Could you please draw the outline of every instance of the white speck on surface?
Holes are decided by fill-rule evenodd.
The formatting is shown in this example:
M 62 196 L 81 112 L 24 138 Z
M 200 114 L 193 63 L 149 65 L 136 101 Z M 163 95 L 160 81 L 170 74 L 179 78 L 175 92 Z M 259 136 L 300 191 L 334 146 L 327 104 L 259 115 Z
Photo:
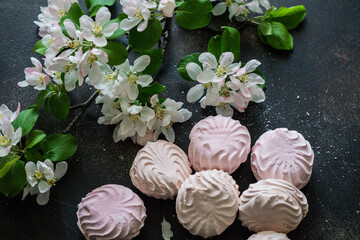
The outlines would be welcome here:
M 171 231 L 171 227 L 170 223 L 168 223 L 165 219 L 164 217 L 162 223 L 161 221 L 162 232 L 162 236 L 164 240 L 170 240 L 173 236 L 173 232 Z
M 310 116 L 309 112 L 306 112 L 306 115 L 309 116 Z

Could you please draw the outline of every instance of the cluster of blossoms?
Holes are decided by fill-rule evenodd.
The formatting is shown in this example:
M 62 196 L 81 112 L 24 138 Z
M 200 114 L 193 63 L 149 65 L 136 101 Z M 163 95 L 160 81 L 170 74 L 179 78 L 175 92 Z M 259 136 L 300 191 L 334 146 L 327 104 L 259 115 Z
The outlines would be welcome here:
M 20 111 L 20 104 L 18 104 L 18 109 L 14 112 L 12 112 L 6 105 L 2 104 L 0 107 L 0 157 L 4 157 L 8 155 L 11 151 L 14 146 L 15 148 L 20 141 L 22 136 L 22 131 L 21 127 L 19 128 L 15 131 L 13 126 L 12 123 L 17 117 Z
M 43 90 L 49 85 L 64 84 L 67 91 L 72 91 L 77 85 L 81 86 L 85 78 L 89 84 L 93 85 L 98 83 L 102 78 L 102 72 L 99 65 L 108 63 L 108 57 L 106 53 L 99 48 L 107 45 L 107 37 L 111 36 L 118 27 L 119 23 L 108 23 L 111 16 L 109 10 L 105 7 L 100 8 L 94 20 L 84 14 L 80 19 L 80 29 L 77 29 L 75 25 L 70 19 L 66 19 L 63 23 L 68 36 L 64 34 L 61 27 L 58 22 L 71 5 L 70 1 L 55 0 L 49 2 L 49 7 L 42 9 L 42 14 L 38 15 L 41 20 L 39 35 L 42 36 L 42 43 L 46 48 L 44 63 L 45 68 L 36 58 L 31 58 L 34 67 L 25 68 L 25 81 L 19 82 L 19 87 L 33 86 L 38 90 Z M 59 14 L 58 18 L 54 18 L 53 15 L 47 14 L 47 11 Z M 67 7 L 63 9 L 60 3 Z
M 69 165 L 65 162 L 60 162 L 56 164 L 56 168 L 54 172 L 54 165 L 51 160 L 47 159 L 43 162 L 39 161 L 35 164 L 34 162 L 27 162 L 25 166 L 27 185 L 24 189 L 23 194 L 22 201 L 30 193 L 31 196 L 37 194 L 36 200 L 39 205 L 43 205 L 47 204 L 49 200 L 50 190 L 51 187 L 55 186 L 56 182 L 60 180 L 65 174 Z
M 123 7 L 123 11 L 129 18 L 122 20 L 120 24 L 120 28 L 126 31 L 130 30 L 136 26 L 137 26 L 137 31 L 142 32 L 147 28 L 149 19 L 153 16 L 155 17 L 163 15 L 165 17 L 171 18 L 173 16 L 174 10 L 176 6 L 175 0 L 148 0 L 150 1 L 144 0 L 120 0 L 120 3 Z M 161 13 L 156 13 L 156 11 L 163 12 Z M 151 12 L 154 11 L 154 13 Z
M 214 55 L 207 52 L 200 55 L 198 59 L 202 66 L 194 62 L 188 63 L 186 67 L 187 72 L 191 79 L 198 82 L 198 84 L 191 88 L 187 95 L 188 102 L 194 102 L 200 99 L 201 107 L 204 108 L 208 105 L 215 106 L 216 108 L 216 112 L 224 116 L 233 116 L 233 111 L 232 106 L 242 113 L 247 107 L 249 102 L 252 101 L 259 103 L 265 101 L 265 96 L 264 92 L 259 85 L 266 83 L 260 75 L 253 73 L 261 63 L 256 60 L 251 60 L 242 67 L 241 63 L 233 63 L 234 59 L 233 53 L 229 52 L 222 53 L 218 62 Z M 206 96 L 202 97 L 204 93 L 206 89 Z
M 248 2 L 247 0 L 226 0 L 225 2 L 221 2 L 216 4 L 213 10 L 213 15 L 217 16 L 221 15 L 225 13 L 226 9 L 228 9 L 229 13 L 229 17 L 230 21 L 234 16 L 238 21 L 243 21 L 247 19 L 249 14 L 252 12 L 262 14 L 264 10 L 260 7 L 264 7 L 265 9 L 266 10 L 270 8 L 270 4 L 268 0 L 253 0 Z M 213 2 L 216 0 L 211 0 L 209 1 Z
M 182 122 L 186 121 L 191 117 L 191 113 L 186 109 L 181 109 L 183 103 L 177 102 L 169 98 L 165 99 L 159 99 L 157 94 L 147 97 L 143 97 L 140 89 L 146 89 L 153 80 L 151 76 L 142 73 L 150 63 L 150 56 L 144 55 L 135 60 L 132 67 L 127 59 L 124 63 L 112 69 L 108 66 L 102 80 L 94 87 L 101 90 L 102 96 L 98 97 L 96 103 L 103 103 L 102 110 L 103 116 L 98 119 L 98 123 L 108 125 L 113 124 L 117 125 L 114 131 L 113 138 L 115 142 L 131 137 L 133 141 L 141 145 L 145 145 L 149 141 L 156 141 L 159 135 L 163 133 L 168 141 L 174 142 L 175 138 L 175 134 L 172 125 L 177 122 Z
M 64 19 L 63 24 L 67 34 L 65 35 L 59 23 L 61 19 L 69 10 L 74 1 L 66 0 L 49 0 L 49 6 L 41 9 L 42 13 L 38 16 L 40 21 L 35 23 L 40 27 L 39 34 L 42 38 L 42 43 L 46 48 L 44 66 L 36 58 L 30 58 L 35 67 L 29 67 L 25 69 L 25 80 L 17 84 L 21 87 L 32 86 L 38 90 L 44 90 L 50 85 L 52 89 L 58 89 L 63 84 L 67 91 L 71 91 L 85 82 L 98 90 L 101 96 L 95 102 L 104 104 L 101 112 L 105 115 L 98 120 L 99 124 L 116 124 L 114 135 L 114 141 L 124 140 L 129 137 L 139 144 L 143 145 L 148 141 L 155 141 L 162 132 L 170 142 L 176 139 L 172 125 L 177 122 L 183 122 L 191 118 L 191 113 L 185 109 L 181 109 L 182 103 L 169 99 L 159 99 L 157 95 L 152 94 L 145 97 L 139 92 L 141 88 L 149 87 L 153 80 L 151 76 L 142 73 L 151 62 L 151 58 L 147 55 L 142 56 L 135 60 L 134 66 L 130 66 L 129 60 L 118 66 L 108 66 L 108 55 L 101 48 L 108 44 L 106 37 L 110 36 L 119 28 L 119 23 L 109 23 L 111 15 L 107 7 L 101 7 L 95 17 L 95 21 L 87 15 L 81 16 L 79 20 L 80 26 L 76 27 L 70 19 Z M 120 26 L 123 30 L 129 30 L 138 24 L 138 31 L 144 31 L 151 16 L 163 15 L 167 17 L 172 17 L 175 6 L 174 0 L 151 1 L 137 0 L 126 0 L 121 2 L 124 11 L 129 17 L 121 21 Z M 149 11 L 153 9 L 164 12 L 154 15 Z

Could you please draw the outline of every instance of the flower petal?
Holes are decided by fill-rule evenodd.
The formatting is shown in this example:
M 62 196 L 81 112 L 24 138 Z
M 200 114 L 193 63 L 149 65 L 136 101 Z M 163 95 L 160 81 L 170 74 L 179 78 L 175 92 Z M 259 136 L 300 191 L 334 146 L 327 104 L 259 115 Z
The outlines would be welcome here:
M 264 92 L 260 87 L 256 86 L 252 86 L 251 88 L 250 86 L 250 90 L 252 95 L 252 101 L 257 102 L 255 103 L 260 103 L 265 101 L 265 94 Z
M 65 21 L 64 19 L 64 26 L 66 30 L 66 31 L 69 35 L 70 37 L 74 39 L 77 38 L 76 32 L 76 28 L 74 24 L 70 19 L 66 19 Z
M 216 113 L 225 117 L 232 117 L 233 115 L 233 110 L 229 104 L 225 104 L 227 105 L 220 107 L 216 107 Z
M 153 80 L 151 76 L 149 75 L 145 75 L 147 74 L 143 75 L 142 75 L 138 77 L 136 82 L 142 86 L 143 87 L 148 86 Z
M 44 193 L 50 190 L 50 185 L 45 181 L 40 181 L 40 183 L 38 185 L 40 193 Z
M 251 60 L 247 63 L 246 63 L 245 67 L 244 67 L 247 73 L 249 73 L 255 71 L 258 66 L 262 64 L 258 61 L 259 60 L 254 59 L 252 60 Z
M 221 54 L 219 61 L 220 65 L 223 65 L 221 66 L 226 67 L 233 63 L 234 59 L 234 56 L 232 52 L 225 52 Z
M 84 16 L 81 16 L 79 20 L 80 24 L 80 27 L 81 29 L 91 31 L 94 25 L 94 21 L 88 16 L 86 15 L 82 15 Z
M 107 24 L 104 28 L 103 33 L 104 36 L 108 37 L 112 35 L 117 29 L 119 26 L 119 24 L 117 23 L 111 23 Z
M 125 19 L 120 22 L 120 28 L 126 31 L 130 30 L 140 23 L 142 21 L 138 18 L 133 18 L 131 19 Z
M 216 4 L 214 8 L 212 13 L 213 13 L 214 16 L 218 16 L 224 14 L 226 10 L 226 4 L 225 2 L 221 2 L 217 4 Z
M 198 82 L 203 83 L 208 83 L 212 81 L 217 77 L 213 70 L 207 69 L 209 70 L 206 70 L 200 73 L 197 77 Z
M 203 53 L 199 56 L 199 60 L 201 63 L 205 63 L 209 64 L 212 69 L 213 69 L 217 67 L 217 62 L 216 57 L 212 54 L 208 52 L 204 53 Z
M 107 7 L 101 7 L 98 11 L 95 17 L 95 22 L 100 24 L 100 26 L 102 26 L 110 20 L 111 16 L 111 14 Z
M 39 205 L 46 205 L 48 203 L 49 199 L 50 191 L 48 191 L 44 193 L 38 193 L 36 200 Z
M 175 133 L 172 127 L 167 127 L 169 128 L 162 127 L 162 132 L 165 136 L 168 141 L 170 142 L 174 142 L 175 140 Z
M 197 77 L 202 71 L 201 67 L 197 64 L 193 62 L 191 62 L 187 64 L 186 67 L 187 72 L 191 79 L 195 80 L 196 82 L 197 78 Z
M 200 99 L 203 96 L 204 92 L 204 88 L 202 84 L 197 84 L 188 91 L 187 96 L 187 101 L 191 103 L 196 101 Z
M 141 56 L 134 61 L 134 64 L 133 71 L 137 73 L 144 71 L 148 65 L 149 65 L 151 60 L 150 56 L 146 55 L 142 55 L 144 56 Z
M 55 168 L 54 176 L 56 179 L 56 181 L 60 180 L 65 174 L 68 168 L 68 166 L 67 162 L 63 161 L 62 162 L 58 162 L 56 165 L 56 170 Z

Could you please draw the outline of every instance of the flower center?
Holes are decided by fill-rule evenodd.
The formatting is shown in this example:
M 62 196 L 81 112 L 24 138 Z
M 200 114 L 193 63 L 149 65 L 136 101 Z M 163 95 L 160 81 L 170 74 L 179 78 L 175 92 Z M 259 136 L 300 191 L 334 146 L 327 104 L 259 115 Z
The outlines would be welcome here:
M 113 107 L 117 109 L 120 109 L 121 111 L 121 101 L 119 98 L 118 100 L 114 102 Z
M 144 18 L 141 12 L 141 10 L 138 6 L 137 11 L 134 15 L 134 17 L 136 17 L 142 20 L 143 18 L 144 20 Z
M 80 46 L 80 42 L 78 41 L 69 41 L 67 45 L 68 45 L 68 47 L 73 49 L 81 47 Z
M 226 6 L 228 7 L 232 5 L 232 0 L 227 0 L 225 3 Z
M 87 63 L 89 65 L 91 65 L 96 62 L 94 61 L 97 61 L 97 56 L 91 53 L 90 52 L 89 58 L 88 56 Z
M 43 173 L 39 171 L 35 171 L 35 176 L 37 180 L 39 180 L 43 179 L 44 175 Z
M 128 82 L 131 86 L 131 84 L 136 84 L 137 78 L 138 77 L 134 74 L 130 74 L 128 78 Z
M 56 181 L 56 178 L 54 177 L 53 179 L 49 180 L 47 180 L 47 182 L 50 186 L 51 187 L 55 186 L 56 184 L 55 185 Z
M 2 118 L 3 114 L 0 114 L 0 121 Z
M 102 34 L 103 28 L 99 23 L 95 22 L 94 22 L 94 27 L 92 31 L 92 33 L 93 33 L 95 37 L 100 37 L 104 34 Z
M 165 117 L 166 113 L 166 112 L 160 104 L 159 103 L 154 106 L 155 114 L 155 115 L 157 119 L 161 119 L 161 120 Z
M 225 85 L 224 84 L 221 88 L 220 93 L 219 91 L 220 95 L 220 96 L 229 97 L 230 95 L 230 89 Z
M 226 67 L 223 67 L 221 64 L 217 66 L 216 69 L 216 75 L 219 77 L 223 76 L 224 74 L 225 76 L 226 71 Z
M 106 82 L 109 83 L 113 81 L 117 78 L 117 74 L 115 73 L 108 73 L 110 74 L 106 74 L 105 77 L 104 76 Z
M 218 107 L 227 108 L 225 107 L 229 104 L 228 103 L 220 102 L 218 106 L 216 107 Z
M 208 83 L 203 84 L 203 85 L 205 89 L 209 89 L 212 88 L 212 83 L 210 82 Z
M 130 118 L 134 123 L 138 120 L 139 116 L 139 114 L 132 114 L 131 113 Z
M 76 64 L 74 63 L 68 63 L 65 67 L 65 73 L 69 72 L 71 70 L 76 67 Z
M 59 9 L 59 15 L 61 18 L 67 14 L 67 12 L 63 9 Z
M 44 78 L 43 75 L 40 75 L 39 79 L 38 80 L 39 83 L 43 83 L 44 82 Z
M 248 83 L 249 75 L 247 74 L 243 74 L 245 75 L 242 75 L 236 78 L 241 82 L 244 83 Z
M 4 148 L 5 148 L 11 145 L 11 140 L 9 139 L 5 136 L 0 136 L 0 146 Z
M 61 77 L 61 73 L 57 71 L 54 73 L 55 78 L 60 79 Z
M 49 41 L 50 44 L 52 45 L 54 41 L 54 38 L 51 37 Z

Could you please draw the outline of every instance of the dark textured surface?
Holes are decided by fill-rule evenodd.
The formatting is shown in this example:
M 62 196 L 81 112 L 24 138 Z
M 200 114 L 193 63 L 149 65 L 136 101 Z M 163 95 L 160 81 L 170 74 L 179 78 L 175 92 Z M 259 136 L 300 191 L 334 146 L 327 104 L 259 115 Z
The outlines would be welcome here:
M 261 44 L 256 34 L 256 27 L 248 26 L 241 31 L 242 43 L 241 58 L 244 62 L 254 58 L 262 62 L 261 69 L 267 77 L 268 88 L 266 92 L 267 100 L 261 104 L 251 104 L 245 113 L 235 113 L 234 118 L 239 120 L 251 131 L 252 145 L 265 130 L 283 127 L 299 131 L 311 143 L 315 153 L 314 169 L 310 182 L 303 190 L 308 199 L 310 212 L 297 229 L 287 235 L 292 239 L 360 239 L 360 147 L 360 112 L 359 107 L 360 83 L 359 79 L 360 35 L 360 1 L 347 0 L 311 1 L 301 1 L 307 8 L 307 17 L 298 29 L 292 31 L 295 48 L 293 52 L 279 52 Z M 10 200 L 0 195 L 0 239 L 83 239 L 76 225 L 76 206 L 89 191 L 104 184 L 112 183 L 125 185 L 134 190 L 145 202 L 148 217 L 138 239 L 162 240 L 160 223 L 164 216 L 171 224 L 175 240 L 202 239 L 191 235 L 177 222 L 174 201 L 163 201 L 146 197 L 132 186 L 128 172 L 133 159 L 140 148 L 129 141 L 114 143 L 112 139 L 113 128 L 97 124 L 97 119 L 100 115 L 100 107 L 93 104 L 87 111 L 76 128 L 70 132 L 78 138 L 79 150 L 69 162 L 69 169 L 66 175 L 51 191 L 50 202 L 42 207 L 37 205 L 34 196 L 21 202 L 19 197 Z M 41 57 L 31 51 L 38 38 L 36 25 L 31 22 L 36 19 L 40 6 L 46 5 L 46 0 L 0 0 L 0 57 L 0 101 L 15 109 L 17 102 L 21 101 L 23 109 L 35 102 L 37 91 L 30 87 L 23 89 L 18 88 L 16 84 L 24 78 L 23 69 L 31 65 L 30 56 Z M 168 51 L 158 80 L 167 87 L 166 96 L 185 102 L 185 94 L 193 84 L 182 79 L 176 72 L 176 65 L 183 56 L 195 52 L 205 52 L 208 40 L 214 34 L 203 29 L 192 31 L 183 30 L 173 21 Z M 184 103 L 193 113 L 193 117 L 184 124 L 175 126 L 177 144 L 186 151 L 189 143 L 188 135 L 193 125 L 204 117 L 215 114 L 213 109 L 202 110 L 198 103 L 192 104 Z M 248 185 L 256 181 L 251 172 L 249 160 L 231 175 L 237 182 L 241 192 L 247 189 Z M 211 239 L 235 240 L 246 239 L 252 234 L 243 227 L 238 219 L 220 236 Z M 66 125 L 58 123 L 48 114 L 42 113 L 37 126 L 49 133 L 62 131 Z M 89 87 L 85 85 L 70 94 L 73 104 L 85 101 L 91 94 Z M 284 4 L 291 6 L 301 2 L 293 1 L 271 1 L 277 6 Z M 215 21 L 214 25 L 229 25 L 227 18 Z M 118 6 L 111 11 L 119 11 Z

